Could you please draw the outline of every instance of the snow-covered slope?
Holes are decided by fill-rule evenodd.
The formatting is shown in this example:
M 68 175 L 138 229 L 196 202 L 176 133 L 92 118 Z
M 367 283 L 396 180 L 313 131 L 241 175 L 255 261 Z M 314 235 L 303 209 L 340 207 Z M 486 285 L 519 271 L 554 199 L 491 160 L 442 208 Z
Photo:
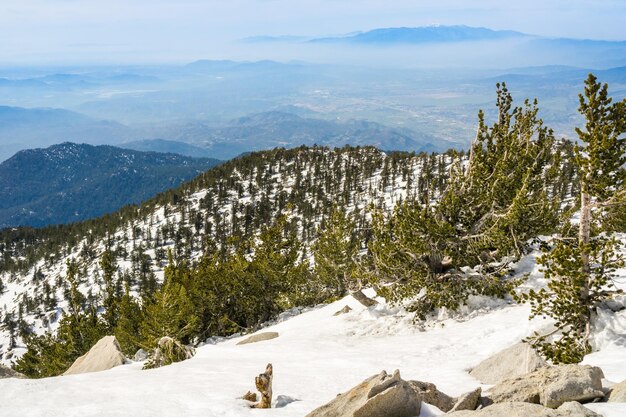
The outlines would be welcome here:
M 281 335 L 274 340 L 238 346 L 239 337 L 199 347 L 196 356 L 190 360 L 155 370 L 141 371 L 141 363 L 134 363 L 103 372 L 36 380 L 0 380 L 0 416 L 143 416 L 147 417 L 179 415 L 189 417 L 285 416 L 301 417 L 375 373 L 400 369 L 403 378 L 433 382 L 443 391 L 451 395 L 458 395 L 481 385 L 466 371 L 490 355 L 517 342 L 531 332 L 546 325 L 540 320 L 528 322 L 529 306 L 475 299 L 463 319 L 443 319 L 429 323 L 425 328 L 416 326 L 409 314 L 384 304 L 366 309 L 349 296 L 334 303 L 295 315 L 284 314 L 282 320 L 260 331 L 276 331 Z M 601 350 L 588 356 L 584 363 L 601 366 L 609 383 L 626 380 L 626 310 L 600 322 L 604 330 L 598 334 Z M 249 390 L 254 390 L 254 377 L 263 370 L 269 361 L 274 365 L 274 397 L 285 396 L 295 400 L 283 407 L 269 410 L 250 410 L 239 397 Z M 600 403 L 587 406 L 607 417 L 626 417 L 626 404 Z M 541 276 L 531 256 L 519 264 L 520 272 L 531 271 L 531 285 L 541 285 Z M 435 416 L 439 410 L 424 405 L 421 416 Z M 620 271 L 619 285 L 626 289 L 626 271 Z M 354 310 L 346 314 L 333 316 L 346 304 Z
M 21 316 L 27 329 L 39 334 L 56 330 L 62 309 L 66 307 L 66 262 L 73 259 L 80 267 L 81 291 L 89 298 L 98 297 L 102 283 L 99 262 L 107 244 L 114 250 L 119 273 L 130 274 L 135 282 L 140 282 L 152 272 L 161 281 L 169 249 L 178 257 L 194 260 L 202 256 L 207 241 L 218 245 L 233 235 L 250 236 L 281 213 L 287 214 L 298 230 L 299 237 L 307 247 L 316 237 L 316 228 L 335 203 L 344 208 L 362 229 L 367 221 L 369 204 L 389 211 L 400 201 L 425 194 L 436 200 L 446 180 L 453 156 L 399 153 L 388 154 L 373 148 L 304 148 L 256 153 L 225 163 L 175 191 L 158 196 L 138 209 L 131 206 L 106 218 L 54 230 L 34 231 L 35 235 L 22 238 L 20 231 L 0 233 L 0 273 L 0 279 L 6 290 L 0 292 L 0 363 L 9 364 L 24 352 L 22 339 L 15 335 L 12 339 L 6 325 L 2 323 L 8 316 L 16 324 Z M 138 292 L 138 285 L 133 285 L 131 290 Z

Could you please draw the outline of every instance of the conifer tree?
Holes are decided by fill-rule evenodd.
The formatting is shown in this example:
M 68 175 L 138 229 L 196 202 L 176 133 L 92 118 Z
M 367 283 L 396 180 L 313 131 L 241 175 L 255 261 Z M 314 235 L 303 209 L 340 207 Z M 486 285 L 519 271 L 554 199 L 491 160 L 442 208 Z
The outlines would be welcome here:
M 130 289 L 128 283 L 126 283 L 124 295 L 122 296 L 117 304 L 118 312 L 118 318 L 114 330 L 114 334 L 119 343 L 122 350 L 126 355 L 132 355 L 136 352 L 140 345 L 139 330 L 142 318 L 141 313 L 141 309 L 134 297 L 130 293 Z
M 390 217 L 379 211 L 373 214 L 373 238 L 369 245 L 371 256 L 371 280 L 379 287 L 379 293 L 395 303 L 412 299 L 411 307 L 422 317 L 434 308 L 443 307 L 455 310 L 472 294 L 504 296 L 514 283 L 502 279 L 509 270 L 509 264 L 526 252 L 528 239 L 552 230 L 556 224 L 559 201 L 550 186 L 558 174 L 560 159 L 552 131 L 546 127 L 538 116 L 537 102 L 525 101 L 523 107 L 512 107 L 513 100 L 506 86 L 497 84 L 498 120 L 490 127 L 486 124 L 483 112 L 479 112 L 479 126 L 466 169 L 458 160 L 451 165 L 452 173 L 448 186 L 438 205 L 408 201 L 398 204 Z
M 115 276 L 117 269 L 114 257 L 110 250 L 105 250 L 101 258 L 100 263 L 104 284 L 103 299 L 102 303 L 104 308 L 103 319 L 108 329 L 115 329 L 118 318 L 118 306 L 119 296 Z
M 160 338 L 167 336 L 184 343 L 191 343 L 191 337 L 197 329 L 198 323 L 198 318 L 195 314 L 194 307 L 184 286 L 175 280 L 178 266 L 173 262 L 170 255 L 170 264 L 166 267 L 164 283 L 154 294 L 153 299 L 147 303 L 144 313 L 144 318 L 141 324 L 140 331 L 142 338 L 142 345 L 150 349 L 156 345 Z
M 612 280 L 615 269 L 623 265 L 623 261 L 616 253 L 618 242 L 602 234 L 603 218 L 607 208 L 623 204 L 626 155 L 626 99 L 615 103 L 608 95 L 608 85 L 599 83 L 592 73 L 585 82 L 584 94 L 579 95 L 579 110 L 585 119 L 585 127 L 576 129 L 581 144 L 576 147 L 576 163 L 580 172 L 580 198 L 578 228 L 577 236 L 563 236 L 557 239 L 551 251 L 547 251 L 541 259 L 545 275 L 548 280 L 547 288 L 521 295 L 520 299 L 531 303 L 531 318 L 537 316 L 547 316 L 555 320 L 555 330 L 547 334 L 536 334 L 528 339 L 531 344 L 554 363 L 578 363 L 592 350 L 589 341 L 596 309 L 601 302 L 619 291 L 614 288 Z M 570 230 L 569 218 L 564 229 Z

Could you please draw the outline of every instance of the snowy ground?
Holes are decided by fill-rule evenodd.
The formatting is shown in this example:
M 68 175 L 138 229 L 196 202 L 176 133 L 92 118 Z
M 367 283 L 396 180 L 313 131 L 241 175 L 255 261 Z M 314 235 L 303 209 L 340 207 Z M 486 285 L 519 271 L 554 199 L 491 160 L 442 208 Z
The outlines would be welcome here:
M 518 341 L 540 324 L 527 321 L 528 306 L 507 306 L 459 323 L 451 319 L 423 332 L 411 325 L 408 316 L 382 306 L 367 311 L 350 297 L 335 303 L 297 316 L 265 329 L 280 332 L 280 338 L 259 343 L 237 346 L 238 338 L 200 347 L 194 359 L 156 370 L 140 371 L 141 363 L 126 365 L 104 372 L 35 380 L 0 380 L 0 416 L 42 416 L 198 416 L 303 416 L 369 376 L 383 370 L 400 369 L 403 378 L 435 382 L 443 392 L 456 396 L 480 385 L 465 371 L 488 356 Z M 264 369 L 267 362 L 274 364 L 274 396 L 285 395 L 298 400 L 284 407 L 270 410 L 256 410 L 247 408 L 243 400 L 236 399 L 249 390 L 253 390 L 253 377 Z M 616 382 L 626 379 L 626 347 L 614 345 L 591 355 L 584 362 L 601 366 L 609 380 Z M 626 416 L 626 404 L 594 404 L 592 408 L 608 417 Z M 347 304 L 354 308 L 352 312 L 337 317 L 332 314 Z M 422 416 L 435 415 L 433 408 L 424 408 Z
M 124 417 L 183 416 L 217 417 L 260 416 L 301 417 L 370 376 L 384 370 L 391 371 L 399 369 L 403 378 L 433 382 L 443 391 L 454 396 L 472 390 L 481 384 L 466 372 L 487 357 L 517 342 L 546 324 L 540 321 L 528 322 L 529 306 L 481 302 L 483 309 L 475 309 L 462 321 L 450 319 L 434 322 L 424 330 L 415 325 L 408 314 L 382 304 L 367 310 L 349 296 L 332 304 L 297 315 L 262 330 L 279 332 L 279 338 L 268 341 L 238 346 L 241 337 L 199 347 L 193 359 L 155 370 L 141 371 L 141 362 L 122 366 L 104 372 L 34 380 L 0 379 L 0 417 L 59 416 L 69 417 L 114 416 Z M 603 368 L 608 385 L 626 380 L 626 310 L 615 315 L 602 317 L 595 343 L 600 350 L 586 357 L 585 362 Z M 240 397 L 248 390 L 254 391 L 254 378 L 270 361 L 274 367 L 274 397 L 287 396 L 297 400 L 283 407 L 266 410 L 249 409 Z M 607 417 L 626 417 L 626 404 L 607 403 L 587 405 Z M 518 271 L 532 272 L 531 286 L 541 285 L 541 278 L 531 255 L 518 265 Z M 438 415 L 438 410 L 424 405 L 421 417 Z M 334 316 L 346 304 L 353 308 L 349 314 Z M 626 288 L 626 277 L 619 285 Z

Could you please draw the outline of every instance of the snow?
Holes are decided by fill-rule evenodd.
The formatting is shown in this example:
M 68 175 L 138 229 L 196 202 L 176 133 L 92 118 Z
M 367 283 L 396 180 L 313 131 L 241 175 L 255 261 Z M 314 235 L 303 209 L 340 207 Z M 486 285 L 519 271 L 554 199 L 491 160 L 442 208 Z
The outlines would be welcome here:
M 276 323 L 260 331 L 277 331 L 281 336 L 269 341 L 237 346 L 243 336 L 215 341 L 198 348 L 196 356 L 190 360 L 155 370 L 143 371 L 140 363 L 134 363 L 103 372 L 35 380 L 0 379 L 0 416 L 129 416 L 146 417 L 179 415 L 208 417 L 227 416 L 302 416 L 384 368 L 389 372 L 399 368 L 403 378 L 433 382 L 444 392 L 456 396 L 480 386 L 466 371 L 492 354 L 517 342 L 544 324 L 540 321 L 528 321 L 529 307 L 525 305 L 487 306 L 465 321 L 450 319 L 433 322 L 424 329 L 413 324 L 410 314 L 382 303 L 367 310 L 350 296 L 336 302 L 295 315 L 291 312 L 286 314 Z M 249 390 L 254 391 L 254 378 L 270 361 L 274 367 L 274 398 L 282 395 L 296 400 L 282 407 L 269 410 L 249 409 L 240 397 Z M 585 363 L 603 367 L 608 385 L 626 379 L 626 346 L 617 342 L 626 336 L 613 334 L 614 343 L 585 358 Z M 626 404 L 590 404 L 588 406 L 608 417 L 626 416 Z M 424 406 L 421 417 L 440 415 L 439 410 L 431 406 Z M 346 314 L 334 316 L 346 304 L 354 310 Z

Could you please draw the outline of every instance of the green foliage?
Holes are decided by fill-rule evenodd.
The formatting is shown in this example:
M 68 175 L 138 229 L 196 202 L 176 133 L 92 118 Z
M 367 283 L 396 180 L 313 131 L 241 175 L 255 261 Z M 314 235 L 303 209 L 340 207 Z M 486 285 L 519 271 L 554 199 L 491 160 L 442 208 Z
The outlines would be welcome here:
M 615 270 L 624 266 L 623 259 L 615 253 L 618 246 L 617 240 L 598 237 L 585 247 L 580 247 L 576 240 L 562 240 L 557 242 L 550 251 L 548 247 L 538 262 L 542 265 L 545 277 L 548 281 L 547 287 L 537 291 L 533 290 L 519 296 L 518 300 L 531 302 L 531 319 L 538 316 L 549 317 L 555 320 L 555 333 L 542 334 L 536 333 L 526 340 L 535 348 L 555 364 L 580 362 L 591 349 L 588 339 L 593 315 L 599 304 L 613 292 L 622 293 L 614 288 L 613 279 Z M 586 271 L 583 259 L 583 253 L 588 256 L 592 266 L 590 271 Z
M 603 226 L 608 231 L 619 229 L 623 222 L 619 217 L 623 205 L 626 155 L 626 140 L 623 136 L 626 131 L 626 99 L 614 104 L 608 94 L 608 86 L 600 84 L 592 73 L 585 82 L 584 94 L 579 95 L 579 110 L 586 120 L 584 129 L 576 128 L 582 144 L 575 147 L 576 163 L 580 172 L 579 176 L 581 195 L 578 238 L 567 236 L 555 244 L 552 250 L 546 249 L 540 262 L 544 267 L 545 276 L 549 280 L 547 288 L 521 295 L 521 299 L 531 303 L 531 317 L 540 316 L 549 317 L 555 320 L 555 331 L 548 334 L 536 334 L 527 340 L 546 357 L 556 363 L 579 363 L 591 349 L 589 340 L 595 312 L 600 302 L 619 292 L 612 285 L 612 273 L 624 263 L 616 252 L 617 242 L 606 238 L 601 234 Z M 570 221 L 566 219 L 565 230 L 571 230 Z
M 165 270 L 165 279 L 163 285 L 155 293 L 152 300 L 145 306 L 144 319 L 139 330 L 146 348 L 153 348 L 162 337 L 170 337 L 185 343 L 190 343 L 192 337 L 197 330 L 198 318 L 195 314 L 194 306 L 184 286 L 178 282 L 177 275 L 186 270 L 184 266 L 176 266 L 173 261 Z
M 335 206 L 322 226 L 318 239 L 312 247 L 312 252 L 315 262 L 314 270 L 313 272 L 320 287 L 317 291 L 321 299 L 332 300 L 344 296 L 348 290 L 354 290 L 356 283 L 355 277 L 357 265 L 358 247 L 359 242 L 355 235 L 356 227 L 355 223 L 347 218 L 344 212 Z
M 432 206 L 428 200 L 423 203 L 406 201 L 398 205 L 391 216 L 386 217 L 379 211 L 374 214 L 371 240 L 369 246 L 371 257 L 371 281 L 377 284 L 380 293 L 394 303 L 410 301 L 410 307 L 421 317 L 436 308 L 457 309 L 471 295 L 504 296 L 516 283 L 505 279 L 509 263 L 524 254 L 528 248 L 527 241 L 541 233 L 553 230 L 556 224 L 560 196 L 556 185 L 562 160 L 551 130 L 545 127 L 538 117 L 537 102 L 525 101 L 523 106 L 512 108 L 512 98 L 504 84 L 497 87 L 498 121 L 488 128 L 483 113 L 479 112 L 479 126 L 476 140 L 472 146 L 467 168 L 463 168 L 458 160 L 453 162 L 453 173 L 439 204 Z
M 130 292 L 128 283 L 125 288 L 125 292 L 116 305 L 118 309 L 118 319 L 113 332 L 123 352 L 129 357 L 135 353 L 140 347 L 139 327 L 142 321 L 142 314 L 140 306 Z
M 84 306 L 84 298 L 78 289 L 77 277 L 78 269 L 76 262 L 68 261 L 66 279 L 70 286 L 68 305 L 68 311 L 64 312 L 57 331 L 55 335 L 48 334 L 40 336 L 34 335 L 25 335 L 25 340 L 28 351 L 16 362 L 15 370 L 31 378 L 38 378 L 58 375 L 66 371 L 77 358 L 85 353 L 101 338 L 106 334 L 106 327 L 99 319 L 94 306 Z

